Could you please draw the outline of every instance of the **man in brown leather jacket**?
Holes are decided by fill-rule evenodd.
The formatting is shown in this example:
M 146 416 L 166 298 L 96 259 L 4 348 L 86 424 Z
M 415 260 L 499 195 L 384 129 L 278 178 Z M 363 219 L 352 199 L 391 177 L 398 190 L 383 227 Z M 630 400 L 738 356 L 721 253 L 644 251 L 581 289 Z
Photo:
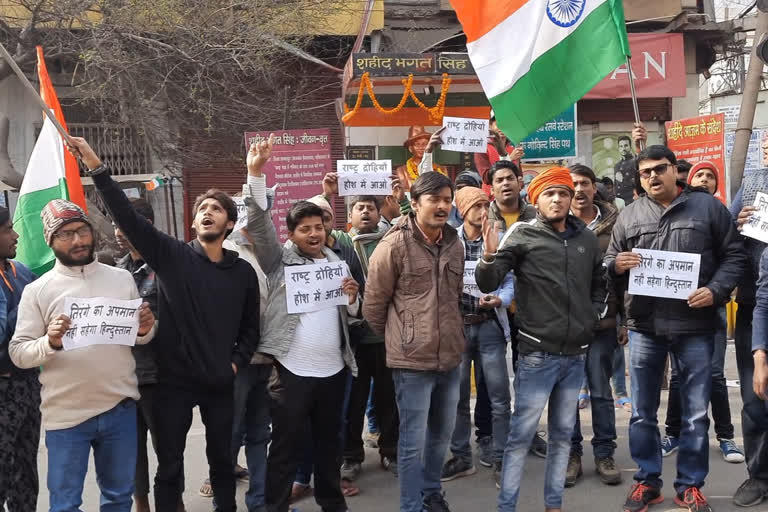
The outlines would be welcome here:
M 447 224 L 453 201 L 453 185 L 448 178 L 439 173 L 432 172 L 421 175 L 411 186 L 412 213 L 405 217 L 384 237 L 371 257 L 363 310 L 364 317 L 374 331 L 384 334 L 388 367 L 393 369 L 397 403 L 400 414 L 398 457 L 399 478 L 401 489 L 400 512 L 445 512 L 449 510 L 441 491 L 441 470 L 454 427 L 459 396 L 460 371 L 459 366 L 465 346 L 462 317 L 459 310 L 459 300 L 463 287 L 464 249 L 455 229 Z

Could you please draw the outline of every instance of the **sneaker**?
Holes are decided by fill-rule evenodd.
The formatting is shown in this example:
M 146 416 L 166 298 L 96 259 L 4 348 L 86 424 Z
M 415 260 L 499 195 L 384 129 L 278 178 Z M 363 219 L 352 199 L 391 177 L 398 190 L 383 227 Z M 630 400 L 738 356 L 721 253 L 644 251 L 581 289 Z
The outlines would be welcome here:
M 659 488 L 655 488 L 641 483 L 636 483 L 632 485 L 623 508 L 624 512 L 643 512 L 647 511 L 649 505 L 661 503 L 664 499 Z
M 733 500 L 734 504 L 743 507 L 751 507 L 759 504 L 768 497 L 768 481 L 749 478 L 743 482 L 734 495 Z
M 381 465 L 383 469 L 390 472 L 397 478 L 398 476 L 398 469 L 397 460 L 386 456 L 381 456 Z
M 341 467 L 340 474 L 341 479 L 352 481 L 356 480 L 359 476 L 362 470 L 361 463 L 357 462 L 345 461 Z
M 731 439 L 720 439 L 719 442 L 720 449 L 723 455 L 724 460 L 730 463 L 740 463 L 744 462 L 745 458 L 744 454 L 739 448 L 735 442 Z
M 441 481 L 444 482 L 453 480 L 458 478 L 475 474 L 476 470 L 475 466 L 469 461 L 467 461 L 458 457 L 453 457 L 445 463 L 442 470 Z
M 534 437 L 531 445 L 529 451 L 530 454 L 543 458 L 546 458 L 547 454 L 547 444 L 543 437 L 544 432 L 537 432 Z
M 581 456 L 575 453 L 570 453 L 567 468 L 565 480 L 565 487 L 569 488 L 574 486 L 583 473 L 582 471 Z
M 424 499 L 423 504 L 422 512 L 450 512 L 448 505 L 444 498 L 444 494 L 441 493 L 437 494 L 433 494 L 429 496 Z
M 690 487 L 682 493 L 676 496 L 674 501 L 678 506 L 691 512 L 712 512 L 712 508 L 708 504 L 706 499 L 697 487 Z
M 489 468 L 493 467 L 492 458 L 493 446 L 492 437 L 482 437 L 477 440 L 477 447 L 479 454 L 479 464 L 485 467 Z
M 662 456 L 666 457 L 672 454 L 678 450 L 679 446 L 679 438 L 669 436 L 665 436 L 662 440 L 661 446 L 662 452 Z
M 611 455 L 607 457 L 595 457 L 595 461 L 596 471 L 603 483 L 609 485 L 616 485 L 621 483 L 622 481 L 621 473 L 616 466 L 614 459 Z
M 502 462 L 500 461 L 494 463 L 494 476 L 495 484 L 497 489 L 501 489 L 502 469 Z

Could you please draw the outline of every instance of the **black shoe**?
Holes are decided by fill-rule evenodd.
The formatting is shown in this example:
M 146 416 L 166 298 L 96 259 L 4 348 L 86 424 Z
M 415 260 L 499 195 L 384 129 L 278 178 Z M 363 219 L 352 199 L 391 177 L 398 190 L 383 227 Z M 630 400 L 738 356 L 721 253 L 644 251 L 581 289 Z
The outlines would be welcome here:
M 444 493 L 438 494 L 433 494 L 429 496 L 424 499 L 423 504 L 422 512 L 450 512 L 448 505 L 444 498 Z
M 494 476 L 495 484 L 497 489 L 501 489 L 502 477 L 502 462 L 499 461 L 494 463 Z
M 398 469 L 397 460 L 386 456 L 381 456 L 381 465 L 384 470 L 391 472 L 396 479 L 398 476 Z
M 472 475 L 476 473 L 476 468 L 471 462 L 458 457 L 453 457 L 445 463 L 442 470 L 441 481 L 444 482 L 453 480 L 462 477 Z
M 531 454 L 542 458 L 546 458 L 547 454 L 547 442 L 543 438 L 543 432 L 537 432 L 534 437 L 531 445 L 529 451 Z
M 636 483 L 632 485 L 623 508 L 624 512 L 645 512 L 650 504 L 657 504 L 665 501 L 659 489 L 640 483 Z
M 750 507 L 758 505 L 768 497 L 768 481 L 749 478 L 743 482 L 736 492 L 733 498 L 733 502 L 738 506 L 745 507 Z
M 477 439 L 478 459 L 479 463 L 483 466 L 489 468 L 493 467 L 492 457 L 493 453 L 493 442 L 492 438 L 487 436 Z

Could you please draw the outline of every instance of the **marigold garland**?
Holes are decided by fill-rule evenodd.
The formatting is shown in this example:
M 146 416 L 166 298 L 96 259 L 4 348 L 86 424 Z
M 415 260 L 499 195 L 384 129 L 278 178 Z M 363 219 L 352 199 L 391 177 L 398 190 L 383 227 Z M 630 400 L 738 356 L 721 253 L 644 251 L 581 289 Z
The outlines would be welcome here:
M 362 75 L 356 102 L 353 108 L 350 110 L 345 101 L 344 106 L 346 114 L 342 118 L 342 122 L 346 124 L 351 118 L 355 116 L 361 107 L 364 89 L 367 92 L 376 110 L 385 115 L 393 115 L 401 111 L 408 99 L 410 97 L 418 107 L 428 112 L 430 119 L 437 124 L 441 123 L 444 114 L 446 98 L 448 91 L 450 87 L 451 79 L 445 72 L 442 76 L 441 94 L 434 107 L 428 107 L 421 101 L 417 97 L 413 90 L 413 76 L 411 73 L 407 79 L 402 80 L 405 90 L 397 106 L 391 109 L 386 109 L 380 105 L 375 95 L 369 73 L 367 72 Z

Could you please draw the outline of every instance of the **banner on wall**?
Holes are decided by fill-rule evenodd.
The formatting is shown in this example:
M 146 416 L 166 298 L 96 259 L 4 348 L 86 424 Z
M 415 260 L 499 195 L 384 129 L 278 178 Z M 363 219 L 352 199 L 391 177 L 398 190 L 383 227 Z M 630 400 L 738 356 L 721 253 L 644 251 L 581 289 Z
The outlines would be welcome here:
M 274 133 L 274 145 L 271 158 L 265 165 L 263 171 L 269 188 L 277 184 L 273 209 L 273 221 L 281 242 L 287 240 L 288 232 L 285 220 L 287 212 L 295 202 L 307 199 L 322 192 L 322 180 L 326 172 L 332 170 L 330 135 L 330 129 L 314 129 L 302 130 L 295 130 L 248 132 L 244 133 L 246 152 L 250 149 L 251 144 L 260 142 L 269 138 L 270 133 Z
M 577 154 L 577 126 L 576 103 L 538 129 L 519 143 L 520 147 L 525 151 L 524 160 L 556 160 L 566 158 L 575 158 Z

